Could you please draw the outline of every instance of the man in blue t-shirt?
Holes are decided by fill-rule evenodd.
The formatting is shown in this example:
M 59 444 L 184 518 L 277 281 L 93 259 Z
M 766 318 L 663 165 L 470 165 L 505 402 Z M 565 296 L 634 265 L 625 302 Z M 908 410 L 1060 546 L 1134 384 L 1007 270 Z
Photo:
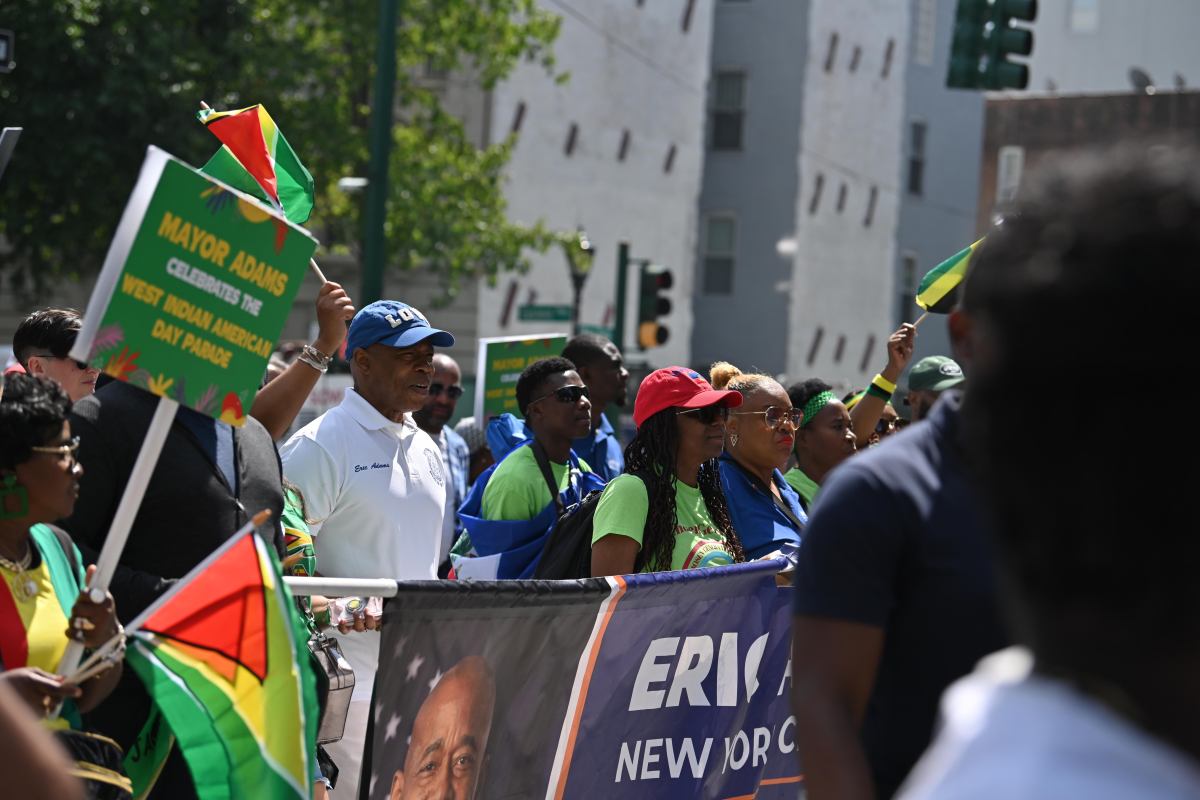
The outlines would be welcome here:
M 986 524 L 961 449 L 959 419 L 961 392 L 949 390 L 932 409 L 926 421 L 843 463 L 822 487 L 799 550 L 796 574 L 793 667 L 798 748 L 810 797 L 855 800 L 892 797 L 931 739 L 940 695 L 950 683 L 969 672 L 980 658 L 1007 645 L 1008 639 L 999 617 Z M 967 320 L 958 312 L 951 316 L 951 334 L 964 359 Z
M 572 338 L 563 349 L 562 356 L 574 364 L 581 379 L 588 388 L 592 407 L 592 424 L 590 434 L 572 441 L 572 450 L 591 466 L 592 470 L 606 482 L 621 474 L 624 468 L 623 450 L 613 427 L 603 412 L 610 404 L 622 408 L 627 400 L 628 371 L 624 367 L 621 353 L 613 343 L 603 337 L 591 334 L 581 334 Z

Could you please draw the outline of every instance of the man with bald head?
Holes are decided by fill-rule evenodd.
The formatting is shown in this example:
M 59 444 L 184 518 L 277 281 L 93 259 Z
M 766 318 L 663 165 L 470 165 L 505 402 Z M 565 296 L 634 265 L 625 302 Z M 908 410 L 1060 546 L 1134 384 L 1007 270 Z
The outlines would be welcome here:
M 443 676 L 420 708 L 414 722 L 403 767 L 395 772 L 391 785 L 390 800 L 471 800 L 475 797 L 486 751 L 495 703 L 495 683 L 491 669 L 482 657 L 470 656 L 459 662 Z
M 454 415 L 457 401 L 463 394 L 460 367 L 454 359 L 442 353 L 436 353 L 432 363 L 434 371 L 427 398 L 422 408 L 412 413 L 415 423 L 438 444 L 449 475 L 446 512 L 443 521 L 439 576 L 443 577 L 447 574 L 449 549 L 464 529 L 457 512 L 466 497 L 469 484 L 470 450 L 464 439 L 447 424 Z

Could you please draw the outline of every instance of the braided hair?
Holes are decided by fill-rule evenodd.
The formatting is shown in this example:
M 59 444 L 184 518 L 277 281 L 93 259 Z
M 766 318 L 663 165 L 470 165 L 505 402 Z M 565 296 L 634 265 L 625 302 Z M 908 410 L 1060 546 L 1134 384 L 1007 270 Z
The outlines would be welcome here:
M 675 419 L 677 409 L 669 408 L 655 414 L 641 424 L 625 452 L 626 472 L 636 475 L 646 482 L 649 503 L 642 546 L 645 555 L 644 563 L 652 569 L 669 570 L 675 543 L 677 517 L 675 483 L 677 478 L 675 460 L 679 447 L 679 435 Z M 702 463 L 698 476 L 698 485 L 710 516 L 724 537 L 735 562 L 744 562 L 746 558 L 741 542 L 732 524 L 720 481 L 716 459 Z

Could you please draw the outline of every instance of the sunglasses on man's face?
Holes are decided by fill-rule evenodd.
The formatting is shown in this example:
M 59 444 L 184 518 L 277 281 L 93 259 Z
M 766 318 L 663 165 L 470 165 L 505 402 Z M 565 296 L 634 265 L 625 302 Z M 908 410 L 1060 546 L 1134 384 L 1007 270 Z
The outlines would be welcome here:
M 86 362 L 75 360 L 65 356 L 59 356 L 49 353 L 34 353 L 30 356 L 39 356 L 37 357 L 59 360 L 68 361 L 76 366 L 80 370 L 86 370 L 90 367 Z
M 709 426 L 719 421 L 723 423 L 727 421 L 730 413 L 729 408 L 723 405 L 712 405 L 694 409 L 689 409 L 677 412 L 677 415 L 693 415 L 702 425 Z
M 451 385 L 447 386 L 441 383 L 435 382 L 430 384 L 429 391 L 430 396 L 440 396 L 444 391 L 451 400 L 456 400 L 462 396 L 464 392 L 463 386 L 457 385 Z
M 559 388 L 550 393 L 530 402 L 530 407 L 534 404 L 553 396 L 559 403 L 576 403 L 582 398 L 589 397 L 589 391 L 587 386 L 575 385 L 568 385 Z

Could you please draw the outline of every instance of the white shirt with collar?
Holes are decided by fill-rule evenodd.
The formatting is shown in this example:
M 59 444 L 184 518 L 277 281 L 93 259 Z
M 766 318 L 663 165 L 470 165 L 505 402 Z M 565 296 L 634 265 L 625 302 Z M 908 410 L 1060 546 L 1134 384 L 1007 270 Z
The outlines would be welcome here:
M 325 576 L 352 578 L 435 579 L 439 561 L 448 489 L 445 470 L 439 446 L 406 415 L 400 424 L 387 419 L 352 388 L 347 388 L 342 402 L 295 433 L 280 449 L 285 478 L 300 489 L 315 547 L 318 571 Z M 358 633 L 338 637 L 357 672 L 361 666 L 374 670 L 378 652 L 378 634 Z M 360 675 L 354 693 L 370 692 L 371 680 Z

